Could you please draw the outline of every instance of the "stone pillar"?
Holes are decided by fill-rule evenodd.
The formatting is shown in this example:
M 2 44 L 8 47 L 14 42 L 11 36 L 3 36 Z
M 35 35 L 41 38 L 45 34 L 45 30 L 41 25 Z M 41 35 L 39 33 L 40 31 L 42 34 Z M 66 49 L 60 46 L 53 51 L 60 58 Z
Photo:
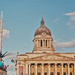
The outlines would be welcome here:
M 26 69 L 25 71 L 26 66 L 24 61 L 23 72 L 24 75 L 25 75 L 26 71 Z
M 35 65 L 35 75 L 37 75 L 37 62 Z
M 26 75 L 28 75 L 28 64 L 26 64 Z
M 57 75 L 57 63 L 55 63 L 55 75 Z
M 37 41 L 37 48 L 38 46 L 38 39 Z
M 50 47 L 50 39 L 49 41 L 49 49 Z
M 75 62 L 74 64 L 74 75 L 75 75 Z
M 45 40 L 45 48 L 46 46 L 46 38 Z
M 50 64 L 48 64 L 48 75 L 50 75 Z
M 47 38 L 47 48 L 49 46 L 48 42 L 49 42 Z
M 29 64 L 29 75 L 31 75 L 31 64 Z
M 68 75 L 70 75 L 70 70 L 69 66 L 70 64 L 68 62 Z
M 19 65 L 17 63 L 16 71 L 16 75 L 19 75 Z
M 63 75 L 63 63 L 61 63 L 61 75 Z
M 42 75 L 44 75 L 44 64 L 42 62 Z

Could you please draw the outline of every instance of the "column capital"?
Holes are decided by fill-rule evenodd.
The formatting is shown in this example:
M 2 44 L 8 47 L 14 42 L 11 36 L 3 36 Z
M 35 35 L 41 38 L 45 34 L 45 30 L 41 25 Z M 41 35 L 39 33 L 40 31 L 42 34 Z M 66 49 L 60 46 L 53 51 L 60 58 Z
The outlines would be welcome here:
M 56 65 L 57 65 L 57 63 L 53 63 Z
M 51 63 L 48 63 L 48 65 L 51 65 Z
M 37 63 L 34 64 L 37 65 Z
M 64 63 L 61 63 L 61 65 L 64 65 Z
M 44 63 L 40 63 L 43 65 L 44 65 Z
M 31 65 L 31 63 L 27 64 L 30 65 Z
M 70 63 L 66 63 L 69 65 L 70 65 Z

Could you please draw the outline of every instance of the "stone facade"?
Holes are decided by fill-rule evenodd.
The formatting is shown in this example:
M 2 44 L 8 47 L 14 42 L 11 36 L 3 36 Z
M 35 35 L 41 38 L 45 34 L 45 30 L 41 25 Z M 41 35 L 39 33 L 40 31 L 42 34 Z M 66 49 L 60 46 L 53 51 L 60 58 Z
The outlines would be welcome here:
M 17 63 L 16 75 L 75 75 L 75 53 L 55 53 L 55 50 L 53 46 L 53 41 L 50 30 L 45 26 L 43 18 L 42 18 L 41 22 L 41 26 L 35 31 L 33 42 L 33 49 L 32 53 L 28 53 L 20 55 L 17 55 L 17 57 L 16 61 L 19 62 L 21 62 L 19 63 L 21 64 Z

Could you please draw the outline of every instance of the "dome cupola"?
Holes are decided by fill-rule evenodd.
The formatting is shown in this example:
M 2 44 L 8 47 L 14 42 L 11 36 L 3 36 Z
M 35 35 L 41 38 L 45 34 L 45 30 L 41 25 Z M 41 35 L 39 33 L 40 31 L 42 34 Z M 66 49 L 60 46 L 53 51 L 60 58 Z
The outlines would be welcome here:
M 36 53 L 54 53 L 55 50 L 53 46 L 53 40 L 51 35 L 51 31 L 45 26 L 43 18 L 42 18 L 41 22 L 41 26 L 40 27 L 36 29 L 34 36 L 33 43 L 33 52 Z
M 39 35 L 46 34 L 51 36 L 51 33 L 49 29 L 45 26 L 43 18 L 42 18 L 41 22 L 41 26 L 40 27 L 36 29 L 34 36 Z

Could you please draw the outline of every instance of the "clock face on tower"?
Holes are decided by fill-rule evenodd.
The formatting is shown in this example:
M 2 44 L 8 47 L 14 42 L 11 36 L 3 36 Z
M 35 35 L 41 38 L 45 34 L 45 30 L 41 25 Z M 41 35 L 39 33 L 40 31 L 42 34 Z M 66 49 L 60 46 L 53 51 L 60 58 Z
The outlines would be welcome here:
M 41 34 L 44 36 L 46 36 L 46 33 L 44 32 Z

